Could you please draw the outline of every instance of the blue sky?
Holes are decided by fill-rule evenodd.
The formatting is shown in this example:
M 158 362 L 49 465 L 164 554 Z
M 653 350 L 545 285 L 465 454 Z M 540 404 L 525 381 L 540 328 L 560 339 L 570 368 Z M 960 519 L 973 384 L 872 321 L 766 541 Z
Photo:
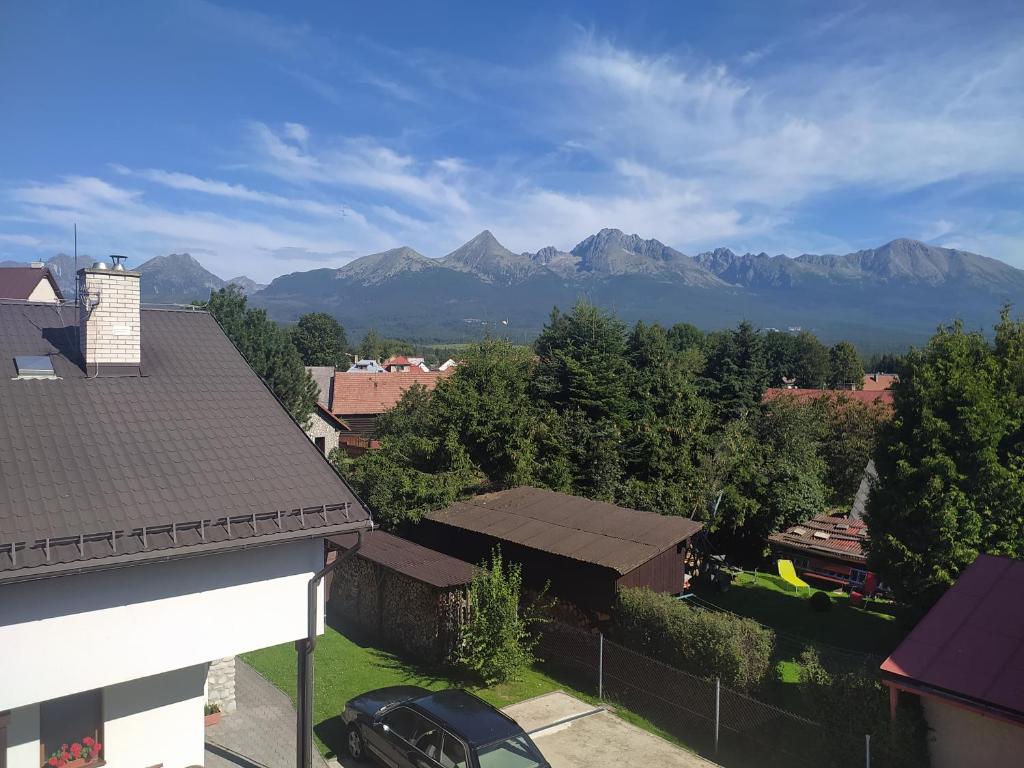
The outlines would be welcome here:
M 720 245 L 757 253 L 846 252 L 904 236 L 985 253 L 1024 268 L 1024 4 L 1014 2 L 836 4 L 812 2 L 447 3 L 329 2 L 231 5 L 200 0 L 86 3 L 0 3 L 0 258 L 28 259 L 70 250 L 72 222 L 78 222 L 80 254 L 126 253 L 137 263 L 154 255 L 188 251 L 223 278 L 243 273 L 264 280 L 285 272 L 342 264 L 354 257 L 403 244 L 440 256 L 487 227 L 513 251 L 570 246 L 602 227 L 619 227 L 693 253 Z

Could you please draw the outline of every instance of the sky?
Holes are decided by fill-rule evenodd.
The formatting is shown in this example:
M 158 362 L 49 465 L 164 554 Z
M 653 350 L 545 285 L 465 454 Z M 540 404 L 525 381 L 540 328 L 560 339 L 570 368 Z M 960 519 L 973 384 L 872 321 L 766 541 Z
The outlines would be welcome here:
M 342 265 L 355 257 L 406 244 L 429 256 L 442 256 L 486 228 L 514 252 L 571 246 L 606 226 L 653 238 L 691 254 L 725 245 L 739 252 L 846 253 L 904 236 L 988 255 L 1024 267 L 1024 2 L 670 2 L 490 3 L 360 2 L 218 3 L 201 0 L 150 2 L 0 2 L 0 259 L 28 260 L 71 251 L 77 222 L 79 254 L 123 253 L 134 263 L 171 252 L 189 252 L 222 278 L 244 274 L 264 282 L 282 273 Z

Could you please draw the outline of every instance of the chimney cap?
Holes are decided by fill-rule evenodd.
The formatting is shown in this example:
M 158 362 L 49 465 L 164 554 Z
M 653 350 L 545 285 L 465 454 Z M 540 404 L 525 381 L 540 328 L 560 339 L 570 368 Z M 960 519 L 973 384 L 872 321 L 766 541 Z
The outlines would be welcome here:
M 111 254 L 109 258 L 110 258 L 113 264 L 113 271 L 125 271 L 124 263 L 127 258 L 126 256 L 114 254 Z
M 34 261 L 30 263 L 30 267 L 36 269 L 41 269 L 45 267 L 45 263 L 41 261 Z
M 108 270 L 109 268 L 107 262 L 97 261 L 92 264 L 92 269 L 101 270 Z

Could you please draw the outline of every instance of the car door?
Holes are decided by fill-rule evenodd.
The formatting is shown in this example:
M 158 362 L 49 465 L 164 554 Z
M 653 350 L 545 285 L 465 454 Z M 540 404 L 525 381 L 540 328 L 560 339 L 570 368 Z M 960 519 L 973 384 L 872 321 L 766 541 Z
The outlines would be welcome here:
M 440 751 L 438 755 L 437 762 L 441 768 L 469 768 L 468 758 L 469 758 L 467 747 L 462 741 L 450 733 L 446 731 L 443 734 L 443 738 Z
M 377 719 L 366 734 L 366 744 L 370 752 L 389 768 L 411 768 L 411 764 L 407 756 L 418 730 L 422 727 L 420 715 L 407 707 L 399 706 L 389 711 Z

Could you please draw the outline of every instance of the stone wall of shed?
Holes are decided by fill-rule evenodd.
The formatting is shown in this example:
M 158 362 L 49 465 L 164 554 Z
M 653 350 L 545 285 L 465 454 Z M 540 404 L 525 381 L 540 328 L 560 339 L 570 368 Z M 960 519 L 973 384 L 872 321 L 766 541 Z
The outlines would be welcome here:
M 306 431 L 309 438 L 315 442 L 315 438 L 320 437 L 325 438 L 325 454 L 329 456 L 332 450 L 338 447 L 339 443 L 339 435 L 337 426 L 322 416 L 315 408 L 310 418 L 310 427 Z
M 434 662 L 452 659 L 457 649 L 460 629 L 467 617 L 468 601 L 466 587 L 437 588 L 356 556 L 340 567 L 332 581 L 328 609 L 343 619 L 375 633 L 386 644 L 423 660 Z

